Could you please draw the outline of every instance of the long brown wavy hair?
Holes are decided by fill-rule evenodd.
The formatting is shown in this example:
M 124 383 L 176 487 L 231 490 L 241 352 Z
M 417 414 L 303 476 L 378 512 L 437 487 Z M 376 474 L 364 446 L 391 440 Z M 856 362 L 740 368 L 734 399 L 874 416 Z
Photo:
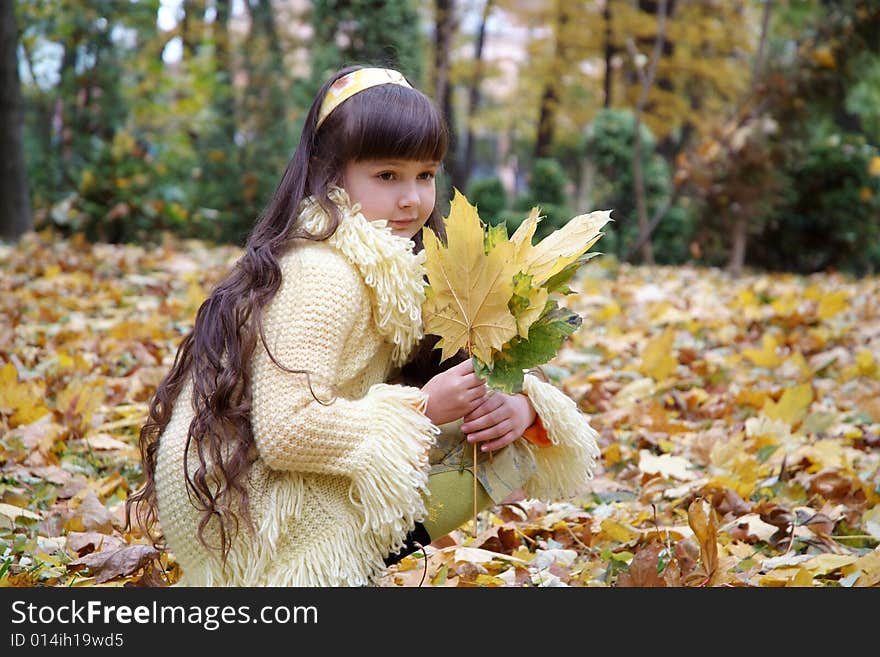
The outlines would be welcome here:
M 139 444 L 144 474 L 143 486 L 126 501 L 126 520 L 130 529 L 133 514 L 141 530 L 158 545 L 163 539 L 158 523 L 156 468 L 160 439 L 183 387 L 192 381 L 194 418 L 188 429 L 184 467 L 191 501 L 202 511 L 197 538 L 208 549 L 217 549 L 225 561 L 241 520 L 253 532 L 246 477 L 257 456 L 251 420 L 251 360 L 259 339 L 267 350 L 262 324 L 264 310 L 282 284 L 279 260 L 291 247 L 294 237 L 321 241 L 333 234 L 341 217 L 327 194 L 334 185 L 339 185 L 346 162 L 373 159 L 402 159 L 442 162 L 448 146 L 448 126 L 434 103 L 423 92 L 394 84 L 384 84 L 361 91 L 337 107 L 316 130 L 316 116 L 328 88 L 342 76 L 362 66 L 349 66 L 338 71 L 325 83 L 309 109 L 297 147 L 271 199 L 250 233 L 241 257 L 198 310 L 192 330 L 180 343 L 173 365 L 159 385 L 149 405 L 149 415 L 140 432 Z M 327 231 L 313 235 L 299 225 L 297 210 L 303 200 L 312 195 L 333 218 Z M 220 545 L 210 545 L 204 535 L 210 519 L 217 519 Z M 426 224 L 445 238 L 442 218 L 436 206 Z M 187 465 L 193 449 L 198 457 L 198 467 L 191 473 Z M 422 249 L 421 235 L 414 238 L 416 249 Z

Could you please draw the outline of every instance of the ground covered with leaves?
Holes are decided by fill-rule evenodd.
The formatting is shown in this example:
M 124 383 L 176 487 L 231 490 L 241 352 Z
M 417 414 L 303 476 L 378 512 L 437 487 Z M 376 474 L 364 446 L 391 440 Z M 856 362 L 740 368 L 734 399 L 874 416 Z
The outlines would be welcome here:
M 583 268 L 565 302 L 584 322 L 545 371 L 578 403 L 600 435 L 601 465 L 581 497 L 563 501 L 525 499 L 496 508 L 388 570 L 380 586 L 782 586 L 847 587 L 880 585 L 880 279 L 822 275 L 749 274 L 735 279 L 718 270 L 687 267 L 629 267 L 601 255 Z M 171 553 L 157 551 L 141 534 L 124 531 L 124 501 L 142 478 L 135 442 L 150 399 L 206 293 L 238 256 L 238 249 L 167 239 L 160 248 L 98 244 L 43 233 L 27 235 L 18 245 L 0 245 L 0 586 L 161 586 L 176 583 L 181 573 Z

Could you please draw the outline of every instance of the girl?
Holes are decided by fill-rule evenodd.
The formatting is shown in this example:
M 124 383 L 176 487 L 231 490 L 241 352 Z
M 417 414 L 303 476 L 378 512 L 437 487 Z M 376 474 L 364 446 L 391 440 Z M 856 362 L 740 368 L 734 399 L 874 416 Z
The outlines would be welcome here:
M 425 283 L 420 231 L 427 224 L 443 236 L 443 224 L 435 205 L 435 175 L 448 147 L 445 123 L 431 100 L 391 69 L 351 67 L 339 71 L 325 84 L 310 108 L 297 148 L 270 203 L 254 227 L 240 260 L 200 307 L 193 328 L 180 345 L 175 362 L 155 393 L 139 440 L 146 482 L 127 504 L 147 532 L 157 525 L 184 572 L 180 584 L 207 586 L 352 586 L 369 584 L 396 558 L 463 523 L 472 514 L 472 474 L 450 466 L 449 455 L 465 443 L 462 428 L 498 468 L 481 478 L 484 507 L 522 486 L 529 495 L 574 495 L 590 475 L 597 452 L 592 429 L 567 396 L 529 374 L 524 395 L 489 394 L 467 358 L 442 372 L 425 372 L 425 354 L 413 357 L 422 338 L 421 311 Z M 541 449 L 519 438 L 537 434 Z

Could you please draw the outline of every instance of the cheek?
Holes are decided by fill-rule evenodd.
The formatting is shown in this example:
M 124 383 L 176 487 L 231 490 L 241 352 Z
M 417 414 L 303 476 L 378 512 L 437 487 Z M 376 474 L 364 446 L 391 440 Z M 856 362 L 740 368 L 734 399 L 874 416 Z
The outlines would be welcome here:
M 375 220 L 387 217 L 387 209 L 384 205 L 382 196 L 380 190 L 376 190 L 375 187 L 368 182 L 360 181 L 352 181 L 351 186 L 347 190 L 353 203 L 359 203 L 365 217 L 369 220 Z
M 426 190 L 420 194 L 420 208 L 422 217 L 425 221 L 433 210 L 436 202 L 436 191 L 433 187 L 429 190 Z

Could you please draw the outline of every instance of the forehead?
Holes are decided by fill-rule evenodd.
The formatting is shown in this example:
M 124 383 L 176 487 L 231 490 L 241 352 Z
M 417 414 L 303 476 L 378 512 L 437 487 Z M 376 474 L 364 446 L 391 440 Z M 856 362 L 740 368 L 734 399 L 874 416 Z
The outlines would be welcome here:
M 356 162 L 368 166 L 386 166 L 405 167 L 409 166 L 416 167 L 423 167 L 438 166 L 440 162 L 433 160 L 418 160 L 394 158 L 366 158 Z

